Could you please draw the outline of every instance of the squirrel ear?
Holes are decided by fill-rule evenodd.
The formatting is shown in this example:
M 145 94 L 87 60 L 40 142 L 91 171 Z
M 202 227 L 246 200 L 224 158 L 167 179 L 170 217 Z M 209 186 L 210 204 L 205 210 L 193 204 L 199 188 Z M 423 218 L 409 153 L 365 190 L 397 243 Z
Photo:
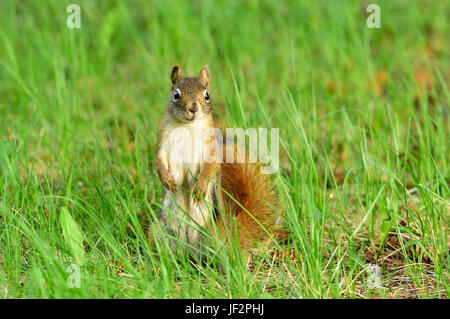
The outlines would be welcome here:
M 206 86 L 207 90 L 209 90 L 210 75 L 209 72 L 208 65 L 204 65 L 206 66 L 203 66 L 199 73 L 198 77 L 202 83 Z
M 173 91 L 175 85 L 178 81 L 184 77 L 184 75 L 183 71 L 180 66 L 175 65 L 172 69 L 171 74 L 171 86 Z

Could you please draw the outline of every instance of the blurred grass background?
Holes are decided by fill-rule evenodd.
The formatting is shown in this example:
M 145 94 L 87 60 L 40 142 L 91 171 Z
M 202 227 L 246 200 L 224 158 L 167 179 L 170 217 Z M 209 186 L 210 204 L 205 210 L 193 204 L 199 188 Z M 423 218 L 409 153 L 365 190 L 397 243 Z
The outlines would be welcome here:
M 450 5 L 449 1 L 375 1 L 381 8 L 381 29 L 369 29 L 366 25 L 368 1 L 87 1 L 36 1 L 2 0 L 0 4 L 0 297 L 145 297 L 154 298 L 265 297 L 284 298 L 319 297 L 448 297 L 449 137 L 449 25 Z M 286 224 L 292 234 L 290 247 L 295 260 L 274 262 L 271 254 L 260 257 L 256 272 L 220 272 L 180 264 L 169 257 L 157 262 L 149 253 L 144 231 L 161 200 L 163 189 L 153 169 L 158 122 L 164 111 L 170 88 L 169 71 L 174 63 L 182 66 L 186 74 L 196 75 L 203 64 L 209 64 L 212 80 L 211 97 L 230 127 L 280 127 L 282 170 L 274 176 L 287 214 Z M 84 238 L 85 262 L 80 290 L 67 288 L 67 269 L 74 257 L 60 226 L 61 207 L 67 207 Z M 370 289 L 365 285 L 369 264 L 378 264 L 382 271 L 382 288 Z M 66 7 L 72 2 L 81 6 L 81 29 L 68 29 Z M 394 239 L 399 243 L 386 255 L 382 244 Z

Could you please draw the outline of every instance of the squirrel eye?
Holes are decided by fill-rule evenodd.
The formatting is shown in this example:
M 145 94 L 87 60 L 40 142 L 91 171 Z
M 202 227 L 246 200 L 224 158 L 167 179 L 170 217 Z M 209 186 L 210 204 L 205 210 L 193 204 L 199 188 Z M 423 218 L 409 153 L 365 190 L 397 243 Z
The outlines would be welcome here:
M 206 90 L 204 93 L 205 97 L 205 100 L 208 101 L 210 100 L 209 94 Z
M 180 93 L 179 89 L 176 89 L 175 94 L 174 92 L 173 99 L 174 101 L 178 101 L 180 98 Z

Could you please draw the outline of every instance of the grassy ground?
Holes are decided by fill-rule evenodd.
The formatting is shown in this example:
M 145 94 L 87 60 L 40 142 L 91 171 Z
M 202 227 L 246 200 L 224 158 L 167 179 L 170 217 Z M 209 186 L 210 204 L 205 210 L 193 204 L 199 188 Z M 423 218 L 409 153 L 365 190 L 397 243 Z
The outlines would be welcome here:
M 449 257 L 449 87 L 449 1 L 376 1 L 381 7 L 381 29 L 367 29 L 365 1 L 194 1 L 36 1 L 2 0 L 0 10 L 0 298 L 134 297 L 143 298 L 348 298 L 449 297 L 450 291 L 448 267 Z M 153 168 L 156 143 L 156 128 L 168 98 L 170 67 L 176 63 L 182 65 L 186 74 L 196 74 L 203 64 L 210 64 L 213 100 L 225 109 L 229 127 L 280 127 L 282 169 L 274 177 L 287 215 L 285 223 L 292 236 L 283 249 L 276 248 L 253 258 L 251 272 L 224 253 L 218 255 L 228 268 L 224 274 L 207 266 L 190 265 L 186 259 L 177 260 L 163 249 L 159 262 L 150 253 L 144 229 L 158 209 L 164 191 Z M 81 6 L 81 29 L 66 28 L 66 6 L 73 2 Z M 71 263 L 81 266 L 81 288 L 68 288 Z

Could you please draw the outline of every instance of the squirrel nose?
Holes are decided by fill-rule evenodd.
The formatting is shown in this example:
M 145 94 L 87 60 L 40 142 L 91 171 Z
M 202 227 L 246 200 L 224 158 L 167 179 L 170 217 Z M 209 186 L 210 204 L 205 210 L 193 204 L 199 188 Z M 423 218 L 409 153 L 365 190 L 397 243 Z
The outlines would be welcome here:
M 198 111 L 198 107 L 197 102 L 193 102 L 191 106 L 188 110 L 193 113 L 197 112 Z

